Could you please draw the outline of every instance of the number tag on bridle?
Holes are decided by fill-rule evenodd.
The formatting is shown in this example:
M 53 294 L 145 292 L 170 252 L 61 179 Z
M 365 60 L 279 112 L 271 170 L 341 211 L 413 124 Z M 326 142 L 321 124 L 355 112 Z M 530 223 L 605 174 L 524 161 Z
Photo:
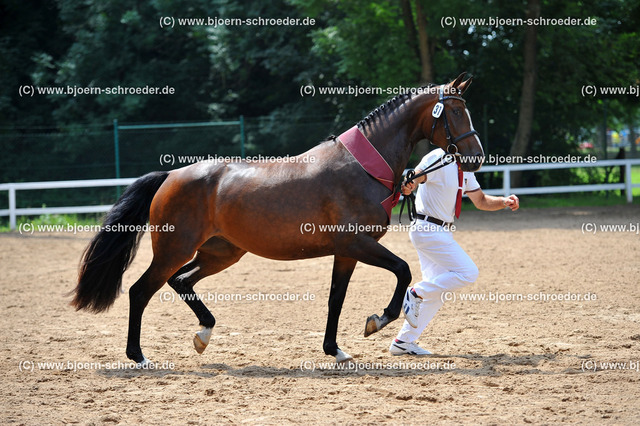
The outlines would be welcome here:
M 444 109 L 444 104 L 441 102 L 437 102 L 439 103 L 436 103 L 432 112 L 432 116 L 435 118 L 439 118 L 441 116 L 442 112 Z

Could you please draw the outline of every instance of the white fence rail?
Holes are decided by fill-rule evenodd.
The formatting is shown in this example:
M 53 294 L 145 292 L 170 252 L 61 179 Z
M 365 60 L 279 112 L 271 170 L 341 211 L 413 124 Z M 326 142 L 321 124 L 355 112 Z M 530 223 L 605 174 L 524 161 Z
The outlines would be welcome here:
M 5 216 L 9 216 L 10 220 L 10 229 L 15 231 L 17 223 L 16 216 L 24 216 L 48 214 L 98 213 L 109 211 L 112 205 L 77 206 L 63 207 L 19 208 L 16 208 L 16 191 L 21 190 L 48 189 L 73 188 L 100 187 L 111 186 L 124 186 L 129 185 L 134 182 L 138 178 L 123 178 L 117 179 L 78 180 L 64 181 L 35 182 L 17 183 L 0 184 L 0 191 L 8 191 L 9 201 L 9 209 L 0 209 L 0 217 Z
M 631 166 L 640 165 L 640 159 L 624 159 L 622 160 L 612 160 L 598 161 L 594 163 L 553 163 L 485 166 L 477 173 L 494 172 L 503 172 L 503 188 L 483 189 L 486 194 L 506 196 L 513 192 L 520 195 L 543 194 L 621 190 L 625 190 L 627 202 L 632 203 L 632 188 L 640 188 L 640 183 L 632 183 Z M 50 214 L 98 213 L 108 211 L 113 205 L 27 208 L 16 208 L 16 192 L 22 190 L 98 187 L 113 186 L 126 186 L 134 182 L 138 178 L 122 178 L 120 179 L 105 179 L 40 182 L 14 183 L 0 184 L 0 191 L 8 191 L 9 203 L 9 209 L 0 209 L 0 217 L 9 216 L 10 220 L 10 229 L 15 230 L 17 225 L 17 216 L 24 216 Z M 582 185 L 559 186 L 510 188 L 510 172 L 515 171 L 521 171 L 578 168 L 589 168 L 592 167 L 625 167 L 625 183 L 586 184 Z
M 632 166 L 636 165 L 640 165 L 640 159 L 624 159 L 620 160 L 611 160 L 597 161 L 593 163 L 586 162 L 572 163 L 550 163 L 509 165 L 491 166 L 483 166 L 478 173 L 487 172 L 503 172 L 503 185 L 502 189 L 483 189 L 484 192 L 493 195 L 502 195 L 507 196 L 512 193 L 516 193 L 522 195 L 567 193 L 576 192 L 587 192 L 617 190 L 625 190 L 627 202 L 632 203 L 632 188 L 640 188 L 640 182 L 636 183 L 632 183 Z M 583 168 L 591 168 L 594 167 L 624 167 L 625 183 L 613 183 L 536 187 L 510 188 L 510 175 L 511 171 L 549 170 L 554 169 Z

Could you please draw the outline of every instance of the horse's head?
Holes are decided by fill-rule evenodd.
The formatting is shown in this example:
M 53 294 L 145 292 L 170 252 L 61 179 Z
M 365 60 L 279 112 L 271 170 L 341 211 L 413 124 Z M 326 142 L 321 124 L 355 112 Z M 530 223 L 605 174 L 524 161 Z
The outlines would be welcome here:
M 437 91 L 436 96 L 426 104 L 422 122 L 422 130 L 430 142 L 447 152 L 457 156 L 463 171 L 477 171 L 481 166 L 484 160 L 484 152 L 478 134 L 473 127 L 469 112 L 466 108 L 462 95 L 471 84 L 472 78 L 463 81 L 466 73 L 462 73 L 453 82 L 433 88 Z

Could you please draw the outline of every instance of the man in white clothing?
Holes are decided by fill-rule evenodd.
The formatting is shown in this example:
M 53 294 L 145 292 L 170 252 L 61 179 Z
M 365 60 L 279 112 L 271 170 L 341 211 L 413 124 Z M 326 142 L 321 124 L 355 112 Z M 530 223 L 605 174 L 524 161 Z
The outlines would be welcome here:
M 389 348 L 391 355 L 427 355 L 431 353 L 417 345 L 416 341 L 443 304 L 441 293 L 456 290 L 473 283 L 478 278 L 478 268 L 467 254 L 454 239 L 450 228 L 455 218 L 459 216 L 462 194 L 466 193 L 477 209 L 489 211 L 496 211 L 508 207 L 513 211 L 519 208 L 518 196 L 500 197 L 491 196 L 484 193 L 472 172 L 462 172 L 457 161 L 453 161 L 445 166 L 402 186 L 402 193 L 407 196 L 418 187 L 416 202 L 417 222 L 410 232 L 410 238 L 418 253 L 423 279 L 407 290 L 403 307 L 405 318 L 403 326 Z M 442 149 L 435 149 L 425 156 L 414 171 L 418 174 L 445 154 Z

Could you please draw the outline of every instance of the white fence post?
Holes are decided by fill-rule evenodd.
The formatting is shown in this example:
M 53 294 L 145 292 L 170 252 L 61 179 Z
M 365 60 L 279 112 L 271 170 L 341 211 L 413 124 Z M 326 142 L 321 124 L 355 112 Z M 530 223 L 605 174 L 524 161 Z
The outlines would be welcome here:
M 10 184 L 9 187 L 9 229 L 15 232 L 16 226 L 16 187 Z
M 508 197 L 509 196 L 511 191 L 510 182 L 510 170 L 508 167 L 504 169 L 503 180 L 503 185 L 504 197 Z
M 14 185 L 10 184 L 8 189 L 9 199 L 9 206 L 10 228 L 11 230 L 15 230 L 17 226 L 16 221 L 17 212 L 16 211 L 16 189 Z
M 625 165 L 625 185 L 626 197 L 627 203 L 632 203 L 633 194 L 632 193 L 632 169 L 631 164 L 632 163 L 628 162 Z

